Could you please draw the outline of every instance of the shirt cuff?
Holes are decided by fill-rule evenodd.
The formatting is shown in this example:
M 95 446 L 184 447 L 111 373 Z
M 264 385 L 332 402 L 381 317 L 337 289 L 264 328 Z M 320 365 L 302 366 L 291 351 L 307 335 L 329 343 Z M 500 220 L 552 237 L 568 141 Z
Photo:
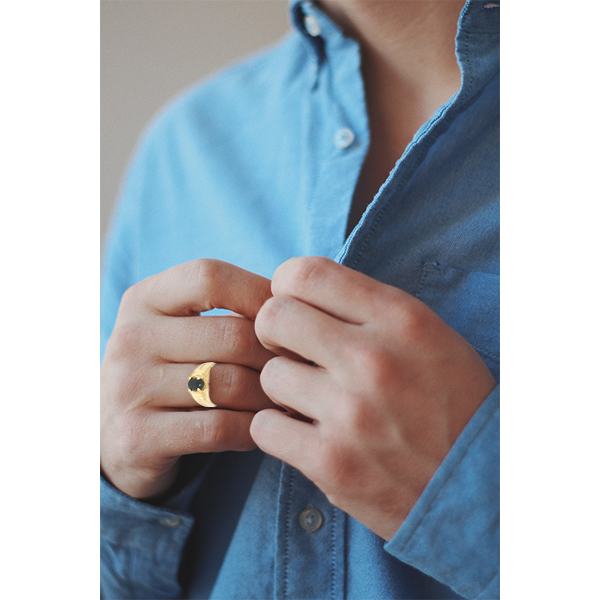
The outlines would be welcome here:
M 120 598 L 175 598 L 182 595 L 178 577 L 184 547 L 194 524 L 194 518 L 186 511 L 204 476 L 205 470 L 178 494 L 162 506 L 157 506 L 137 500 L 121 492 L 101 476 L 101 594 L 103 599 Z
M 463 596 L 480 600 L 499 598 L 499 436 L 500 420 L 499 413 L 500 393 L 499 384 L 486 399 L 467 425 L 396 534 L 384 547 L 390 554 L 447 585 Z

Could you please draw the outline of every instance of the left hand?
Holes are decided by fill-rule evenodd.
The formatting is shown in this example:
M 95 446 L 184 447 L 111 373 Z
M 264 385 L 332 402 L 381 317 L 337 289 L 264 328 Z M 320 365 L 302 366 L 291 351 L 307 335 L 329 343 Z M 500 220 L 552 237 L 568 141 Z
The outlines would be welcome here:
M 279 355 L 268 361 L 261 374 L 262 388 L 275 403 L 289 410 L 265 409 L 254 415 L 250 432 L 258 447 L 298 469 L 321 489 L 332 504 L 350 514 L 385 540 L 392 539 L 474 412 L 497 384 L 492 374 L 472 346 L 422 302 L 408 294 L 322 257 L 289 259 L 275 271 L 271 287 L 273 295 L 260 309 L 254 325 L 261 344 Z M 308 419 L 293 418 L 299 413 Z

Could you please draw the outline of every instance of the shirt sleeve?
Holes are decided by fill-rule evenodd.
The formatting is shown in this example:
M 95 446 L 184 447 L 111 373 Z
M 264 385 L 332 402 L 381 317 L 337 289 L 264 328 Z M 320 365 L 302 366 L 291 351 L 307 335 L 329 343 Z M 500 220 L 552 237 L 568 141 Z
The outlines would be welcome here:
M 479 600 L 499 598 L 499 403 L 500 393 L 498 385 L 487 398 L 467 425 L 407 518 L 396 534 L 384 547 L 390 554 L 450 587 L 462 596 Z
M 182 590 L 178 577 L 185 544 L 194 524 L 194 518 L 186 511 L 203 478 L 201 474 L 177 495 L 162 506 L 157 506 L 133 499 L 116 489 L 105 479 L 101 477 L 101 596 L 103 600 L 149 598 L 181 598 Z

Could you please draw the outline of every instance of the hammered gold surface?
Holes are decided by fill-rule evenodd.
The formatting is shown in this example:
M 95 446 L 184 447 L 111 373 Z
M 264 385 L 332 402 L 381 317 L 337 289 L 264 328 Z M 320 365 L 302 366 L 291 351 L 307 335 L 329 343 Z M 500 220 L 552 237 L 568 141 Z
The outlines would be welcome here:
M 209 377 L 211 368 L 217 363 L 212 362 L 208 362 L 200 365 L 193 371 L 188 380 L 188 381 L 193 378 L 199 378 L 204 380 L 204 389 L 197 391 L 188 390 L 196 402 L 202 406 L 208 408 L 217 407 L 210 399 L 209 394 Z

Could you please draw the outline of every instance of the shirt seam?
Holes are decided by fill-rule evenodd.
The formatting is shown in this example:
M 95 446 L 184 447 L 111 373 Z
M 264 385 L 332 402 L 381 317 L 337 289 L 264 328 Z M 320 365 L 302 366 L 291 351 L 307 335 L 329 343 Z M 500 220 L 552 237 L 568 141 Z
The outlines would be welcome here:
M 288 598 L 289 576 L 289 549 L 291 522 L 291 511 L 293 483 L 295 473 L 293 468 L 289 467 L 290 471 L 286 512 L 285 523 L 286 530 L 285 533 L 284 562 L 284 584 L 282 592 L 282 597 L 284 600 Z
M 469 82 L 469 86 L 465 92 L 467 99 L 462 103 L 448 107 L 446 112 L 437 119 L 423 135 L 424 137 L 435 127 L 441 123 L 445 116 L 449 122 L 447 127 L 428 142 L 413 159 L 413 163 L 408 171 L 387 193 L 387 197 L 378 212 L 364 239 L 353 260 L 348 266 L 356 270 L 365 253 L 367 247 L 375 234 L 381 220 L 385 215 L 390 205 L 392 200 L 398 193 L 411 179 L 431 148 L 443 132 L 445 132 L 453 121 L 477 99 L 485 88 L 485 84 L 479 92 L 468 98 L 471 87 L 471 82 Z
M 332 513 L 332 525 L 331 532 L 332 554 L 332 559 L 331 586 L 331 591 L 330 596 L 331 600 L 335 600 L 336 596 L 335 594 L 336 586 L 336 565 L 337 559 L 336 536 L 336 510 L 333 506 Z

